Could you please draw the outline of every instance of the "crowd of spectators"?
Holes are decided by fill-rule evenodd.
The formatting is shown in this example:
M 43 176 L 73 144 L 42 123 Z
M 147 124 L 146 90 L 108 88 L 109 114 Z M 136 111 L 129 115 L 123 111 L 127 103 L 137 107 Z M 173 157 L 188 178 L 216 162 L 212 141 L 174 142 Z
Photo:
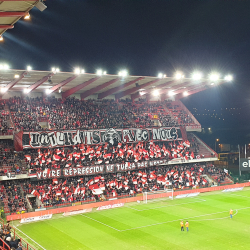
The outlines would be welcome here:
M 172 102 L 168 100 L 167 100 L 164 102 L 167 108 L 173 117 L 174 117 L 175 121 L 171 121 L 173 124 L 186 125 L 195 125 L 195 123 L 192 118 L 185 110 L 181 108 L 180 103 L 179 105 L 178 101 Z M 170 121 L 167 121 L 170 119 L 166 119 L 166 122 L 169 123 Z
M 193 188 L 208 186 L 209 184 L 208 180 L 204 177 L 203 172 L 206 171 L 207 166 L 203 165 L 187 164 L 189 165 L 163 166 L 152 167 L 142 170 L 130 171 L 112 174 L 108 174 L 93 176 L 74 177 L 57 179 L 49 179 L 37 181 L 26 181 L 23 185 L 25 192 L 36 195 L 43 203 L 44 206 L 53 206 L 64 203 L 94 200 L 103 200 L 109 197 L 115 197 L 125 195 L 133 196 L 139 193 L 162 190 L 167 187 L 176 189 Z
M 22 211 L 26 211 L 27 209 L 27 203 L 25 199 L 26 192 L 22 192 L 21 187 L 22 186 L 18 185 L 18 182 L 12 181 L 7 181 L 2 185 L 0 187 L 1 193 L 0 197 L 2 201 L 3 202 L 4 202 L 5 211 L 7 212 L 14 213 L 19 212 L 17 213 L 22 213 Z
M 14 150 L 13 140 L 8 140 L 10 139 L 6 140 L 0 140 L 0 175 L 5 175 L 9 172 L 17 174 L 22 173 L 26 170 L 25 167 L 24 169 L 21 162 L 24 157 L 22 152 L 17 153 Z
M 22 250 L 27 249 L 23 247 L 20 239 L 14 239 L 14 238 L 11 233 L 11 227 L 8 222 L 4 227 L 1 227 L 1 224 L 0 227 L 0 237 L 2 241 L 0 241 L 0 247 L 2 247 L 2 249 L 6 250 L 10 248 L 12 250 Z
M 217 168 L 214 166 L 210 166 L 207 170 L 207 172 L 215 181 L 216 182 L 219 184 L 227 182 L 230 183 L 234 182 L 231 179 L 230 175 L 228 174 L 228 170 L 223 169 L 219 168 Z
M 65 147 L 45 149 L 34 149 L 24 150 L 26 160 L 29 170 L 41 170 L 57 168 L 87 166 L 92 165 L 131 162 L 136 162 L 159 159 L 164 159 L 168 160 L 177 159 L 194 159 L 195 156 L 193 152 L 189 150 L 190 143 L 187 139 L 186 141 L 164 142 L 140 142 L 136 144 L 128 143 L 120 143 L 116 146 L 106 143 L 102 145 L 98 145 L 92 146 L 83 144 L 69 147 Z
M 9 124 L 11 124 L 10 120 L 10 116 L 9 111 L 5 110 L 5 102 L 1 101 L 0 104 L 0 135 L 5 135 L 9 134 L 13 131 L 13 127 Z
M 106 128 L 151 127 L 155 125 L 154 120 L 154 115 L 160 116 L 156 118 L 162 123 L 157 123 L 156 126 L 177 126 L 179 122 L 169 115 L 164 108 L 165 102 L 158 102 L 148 103 L 143 99 L 133 102 L 129 99 L 125 100 L 117 101 L 109 99 L 99 100 L 81 100 L 74 98 L 67 98 L 63 103 L 61 99 L 51 98 L 44 99 L 43 97 L 31 98 L 13 97 L 7 100 L 15 125 L 16 129 L 27 131 L 41 130 L 43 129 L 40 124 L 40 121 L 47 121 L 49 124 L 49 128 L 53 130 L 64 129 L 75 129 L 79 128 L 84 129 L 92 129 L 97 128 L 101 129 Z M 184 110 L 179 110 L 180 118 L 184 123 L 191 122 Z

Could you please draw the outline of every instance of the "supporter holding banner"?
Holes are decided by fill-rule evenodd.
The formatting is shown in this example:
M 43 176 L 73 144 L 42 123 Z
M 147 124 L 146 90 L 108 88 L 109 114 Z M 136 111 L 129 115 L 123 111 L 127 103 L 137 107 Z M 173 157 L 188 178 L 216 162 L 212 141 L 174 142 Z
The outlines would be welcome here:
M 90 130 L 78 130 L 56 131 L 27 132 L 20 132 L 15 134 L 14 138 L 14 142 L 16 151 L 31 148 L 50 148 L 57 147 L 78 145 L 82 144 L 87 145 L 92 145 L 108 143 L 113 146 L 117 146 L 120 142 L 127 143 L 146 142 L 150 140 L 157 141 L 170 141 L 181 140 L 182 136 L 181 132 L 179 127 L 162 127 L 160 128 L 148 128 L 142 129 L 138 128 L 124 129 L 118 129 L 110 128 L 106 129 Z

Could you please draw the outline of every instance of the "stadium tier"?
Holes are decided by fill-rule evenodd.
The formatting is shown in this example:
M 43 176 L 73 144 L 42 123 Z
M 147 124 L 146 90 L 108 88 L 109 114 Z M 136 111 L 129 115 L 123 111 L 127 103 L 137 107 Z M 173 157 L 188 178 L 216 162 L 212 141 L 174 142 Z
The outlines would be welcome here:
M 192 132 L 201 132 L 201 125 L 178 98 L 150 98 L 148 88 L 144 97 L 135 92 L 124 90 L 131 93 L 131 98 L 119 91 L 123 90 L 119 85 L 99 93 L 97 98 L 86 99 L 88 91 L 71 96 L 71 89 L 66 89 L 64 93 L 44 95 L 38 91 L 26 96 L 16 91 L 8 93 L 8 97 L 4 98 L 4 93 L 0 104 L 1 124 L 0 147 L 0 198 L 6 216 L 21 215 L 36 211 L 50 211 L 61 208 L 100 202 L 106 202 L 118 199 L 142 197 L 146 198 L 145 194 L 172 191 L 206 188 L 213 186 L 233 183 L 232 179 L 224 170 L 214 167 L 213 161 L 217 160 L 217 154 Z M 160 80 L 148 80 L 140 85 L 147 86 Z M 176 84 L 168 79 L 166 83 L 161 83 L 157 86 Z M 128 80 L 128 84 L 135 84 L 138 78 Z M 108 95 L 113 91 L 115 98 L 102 98 Z M 110 79 L 110 84 L 115 83 L 118 79 Z M 107 84 L 102 81 L 101 86 Z

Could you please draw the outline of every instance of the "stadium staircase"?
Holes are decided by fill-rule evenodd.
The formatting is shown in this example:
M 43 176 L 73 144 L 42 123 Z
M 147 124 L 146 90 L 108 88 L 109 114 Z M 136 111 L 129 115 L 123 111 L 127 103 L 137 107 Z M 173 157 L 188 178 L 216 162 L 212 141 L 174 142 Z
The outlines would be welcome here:
M 195 143 L 199 144 L 198 145 L 198 152 L 196 152 L 196 155 L 204 156 L 204 158 L 214 158 L 214 157 L 218 158 L 218 157 L 217 153 L 213 150 L 199 138 L 194 134 L 192 133 L 188 133 L 187 135 L 189 140 L 191 144 L 191 148 L 195 153 L 195 147 L 192 148 L 192 145 Z

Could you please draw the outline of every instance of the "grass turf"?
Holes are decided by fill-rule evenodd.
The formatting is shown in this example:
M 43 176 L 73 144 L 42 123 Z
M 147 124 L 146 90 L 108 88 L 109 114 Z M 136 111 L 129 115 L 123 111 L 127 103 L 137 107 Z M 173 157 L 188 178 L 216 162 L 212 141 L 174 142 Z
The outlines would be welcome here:
M 117 249 L 121 250 L 130 249 L 142 250 L 151 249 L 200 249 L 250 249 L 250 242 L 249 238 L 250 230 L 250 188 L 244 188 L 243 191 L 233 192 L 215 192 L 199 194 L 197 197 L 191 198 L 173 199 L 175 200 L 164 199 L 151 201 L 147 204 L 127 203 L 124 207 L 101 211 L 94 211 L 90 213 L 65 217 L 61 215 L 53 215 L 53 219 L 25 224 L 17 224 L 20 222 L 13 222 L 16 227 L 44 248 L 39 248 L 36 244 L 29 239 L 20 232 L 17 232 L 38 249 L 56 250 L 69 249 L 96 249 L 100 250 L 105 249 Z M 189 232 L 181 232 L 180 227 L 180 223 L 181 219 L 190 221 Z M 235 212 L 232 220 L 229 216 L 229 211 L 232 208 Z

